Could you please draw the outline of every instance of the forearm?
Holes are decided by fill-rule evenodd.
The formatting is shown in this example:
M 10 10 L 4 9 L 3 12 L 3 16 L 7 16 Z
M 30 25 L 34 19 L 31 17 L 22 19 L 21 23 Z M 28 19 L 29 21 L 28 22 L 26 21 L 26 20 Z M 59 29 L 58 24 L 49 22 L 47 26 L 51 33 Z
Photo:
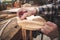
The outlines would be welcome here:
M 39 7 L 37 7 L 37 12 L 38 12 L 38 14 L 41 14 L 42 12 L 48 12 L 52 10 L 52 6 L 53 4 L 47 4 L 47 5 L 39 6 Z M 46 14 L 48 14 L 46 13 Z M 45 13 L 44 13 L 45 14 Z
M 60 4 L 59 2 L 56 2 L 56 4 L 54 3 L 41 6 L 37 8 L 37 11 L 39 14 L 43 12 L 47 12 L 52 13 L 54 11 L 55 13 L 56 10 L 60 11 L 58 10 L 60 6 L 59 4 Z M 46 14 L 48 13 L 43 13 Z

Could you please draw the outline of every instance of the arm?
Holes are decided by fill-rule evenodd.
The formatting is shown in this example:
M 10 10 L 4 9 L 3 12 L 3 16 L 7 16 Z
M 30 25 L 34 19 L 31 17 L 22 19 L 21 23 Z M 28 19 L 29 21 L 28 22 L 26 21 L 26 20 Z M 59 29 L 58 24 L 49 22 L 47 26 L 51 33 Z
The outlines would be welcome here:
M 45 26 L 41 28 L 41 32 L 48 36 L 49 37 L 53 40 L 53 39 L 58 38 L 59 34 L 58 33 L 58 29 L 56 24 L 48 21 L 45 25 Z
M 36 8 L 38 13 L 39 14 L 43 12 L 49 12 L 51 15 L 53 10 L 55 13 L 55 9 L 56 10 L 60 11 L 58 10 L 60 6 L 60 1 L 58 1 L 55 3 L 49 4 L 41 6 Z M 45 15 L 49 13 L 44 13 Z

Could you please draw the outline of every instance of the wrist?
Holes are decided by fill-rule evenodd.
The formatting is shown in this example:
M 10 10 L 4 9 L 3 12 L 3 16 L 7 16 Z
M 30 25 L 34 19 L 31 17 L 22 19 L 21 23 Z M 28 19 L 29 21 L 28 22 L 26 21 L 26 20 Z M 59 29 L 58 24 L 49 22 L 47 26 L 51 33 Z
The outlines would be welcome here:
M 35 7 L 36 13 L 34 14 L 38 15 L 39 13 L 39 8 L 37 7 Z
M 36 7 L 36 15 L 40 15 L 43 11 L 44 13 L 44 8 L 38 7 Z

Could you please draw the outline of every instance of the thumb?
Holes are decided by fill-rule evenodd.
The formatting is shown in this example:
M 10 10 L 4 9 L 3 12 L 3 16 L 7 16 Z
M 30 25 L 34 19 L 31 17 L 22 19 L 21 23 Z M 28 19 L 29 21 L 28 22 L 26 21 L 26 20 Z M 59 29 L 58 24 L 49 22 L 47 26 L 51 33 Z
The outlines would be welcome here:
M 26 18 L 27 16 L 28 18 L 28 13 L 24 13 L 21 17 L 22 20 Z

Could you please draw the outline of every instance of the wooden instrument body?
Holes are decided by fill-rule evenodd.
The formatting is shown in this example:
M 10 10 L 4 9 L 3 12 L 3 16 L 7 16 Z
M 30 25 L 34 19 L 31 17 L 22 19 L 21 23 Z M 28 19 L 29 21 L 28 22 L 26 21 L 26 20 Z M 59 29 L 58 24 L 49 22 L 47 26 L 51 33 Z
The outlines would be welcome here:
M 38 30 L 42 28 L 40 27 L 43 27 L 45 25 L 46 21 L 45 19 L 41 17 L 38 17 L 34 16 L 36 17 L 31 18 L 33 17 L 28 17 L 28 19 L 26 20 L 20 20 L 17 16 L 17 22 L 19 26 L 23 29 L 30 30 Z M 32 19 L 32 20 L 31 21 L 31 19 Z
M 20 28 L 21 27 L 17 26 L 17 22 L 16 18 L 12 19 L 11 21 L 5 28 L 2 32 L 1 37 L 2 40 L 11 40 L 20 29 Z M 2 27 L 0 25 L 1 29 L 0 30 L 4 27 Z M 10 20 L 10 19 L 9 18 L 9 20 Z M 5 24 L 4 23 L 4 25 L 5 25 Z

